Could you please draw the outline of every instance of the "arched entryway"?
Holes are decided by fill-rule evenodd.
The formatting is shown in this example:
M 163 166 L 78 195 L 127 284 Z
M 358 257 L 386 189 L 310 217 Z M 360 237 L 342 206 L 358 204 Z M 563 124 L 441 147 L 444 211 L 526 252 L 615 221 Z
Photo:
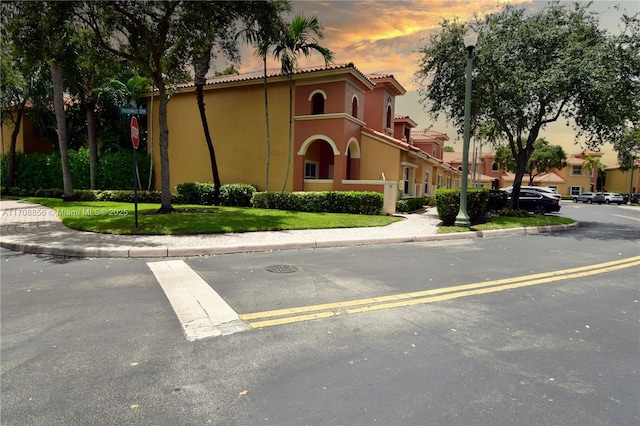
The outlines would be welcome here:
M 360 179 L 360 147 L 357 139 L 352 137 L 347 144 L 346 157 L 346 169 L 345 180 L 356 180 Z
M 295 177 L 294 190 L 325 190 L 333 188 L 335 157 L 341 155 L 334 141 L 324 135 L 315 135 L 305 139 L 297 153 L 297 159 L 296 163 L 297 169 L 294 173 Z

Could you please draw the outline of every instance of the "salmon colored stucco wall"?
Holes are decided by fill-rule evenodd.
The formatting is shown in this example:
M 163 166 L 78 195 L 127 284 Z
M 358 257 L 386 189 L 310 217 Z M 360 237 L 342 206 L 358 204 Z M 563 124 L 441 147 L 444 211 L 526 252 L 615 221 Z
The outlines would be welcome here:
M 243 183 L 256 185 L 260 191 L 266 190 L 266 135 L 263 86 L 260 81 L 250 85 L 205 90 L 206 113 L 215 151 L 217 163 L 222 184 Z M 211 164 L 194 92 L 173 93 L 168 105 L 170 176 L 171 187 L 175 192 L 175 185 L 184 182 L 213 182 Z M 281 190 L 285 178 L 288 140 L 289 96 L 289 83 L 285 80 L 269 83 L 269 115 L 271 140 L 269 190 Z M 154 102 L 153 125 L 153 160 L 156 179 L 156 188 L 160 187 L 161 172 L 159 155 L 158 104 L 157 98 Z M 292 189 L 293 161 L 286 190 Z

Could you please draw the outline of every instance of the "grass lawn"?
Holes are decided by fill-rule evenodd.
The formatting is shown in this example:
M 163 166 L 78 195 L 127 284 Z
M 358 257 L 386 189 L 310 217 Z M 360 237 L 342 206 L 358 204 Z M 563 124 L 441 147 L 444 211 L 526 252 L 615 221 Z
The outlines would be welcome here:
M 489 222 L 471 226 L 471 231 L 482 231 L 498 229 L 503 229 L 523 227 L 546 226 L 555 225 L 570 224 L 574 222 L 573 219 L 564 217 L 548 215 L 532 215 L 526 218 L 514 217 L 505 217 L 501 216 L 495 217 Z M 438 228 L 438 234 L 442 234 L 458 232 L 465 232 L 470 230 L 466 228 L 453 226 L 442 226 Z
M 53 198 L 25 198 L 26 201 L 37 203 L 53 208 L 67 227 L 84 231 L 118 234 L 169 235 L 203 234 L 305 229 L 340 228 L 383 226 L 402 219 L 396 217 L 329 213 L 312 213 L 250 208 L 191 205 L 173 205 L 183 212 L 171 214 L 153 214 L 159 209 L 160 204 L 138 203 L 138 228 L 135 227 L 134 203 L 102 202 L 67 202 Z

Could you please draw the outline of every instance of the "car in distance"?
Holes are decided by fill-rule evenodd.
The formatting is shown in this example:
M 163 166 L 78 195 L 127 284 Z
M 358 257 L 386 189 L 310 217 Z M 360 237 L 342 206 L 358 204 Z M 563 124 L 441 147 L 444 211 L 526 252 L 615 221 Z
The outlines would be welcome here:
M 558 199 L 552 196 L 542 192 L 527 189 L 520 191 L 519 204 L 519 208 L 538 214 L 542 214 L 554 212 L 558 212 L 560 209 L 560 203 Z
M 557 199 L 560 200 L 562 199 L 562 196 L 554 189 L 548 187 L 534 186 L 521 186 L 521 190 L 530 190 L 545 193 L 545 194 Z M 513 189 L 513 185 L 508 187 L 502 188 L 502 190 L 508 192 L 510 195 Z
M 573 197 L 573 202 L 575 203 L 580 202 L 592 204 L 593 203 L 601 204 L 605 202 L 603 194 L 599 192 L 585 192 Z
M 605 200 L 605 204 L 623 204 L 624 202 L 624 198 L 621 193 L 605 192 L 603 195 Z

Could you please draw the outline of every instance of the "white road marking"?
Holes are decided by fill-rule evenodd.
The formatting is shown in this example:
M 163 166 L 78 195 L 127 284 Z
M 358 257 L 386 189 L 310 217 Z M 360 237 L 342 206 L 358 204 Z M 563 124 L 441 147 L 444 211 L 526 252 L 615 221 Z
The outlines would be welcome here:
M 186 337 L 190 342 L 207 337 L 231 334 L 248 329 L 247 325 L 241 320 L 236 312 L 194 271 L 183 260 L 175 260 L 171 261 L 149 262 L 147 264 L 163 289 L 180 322 Z

